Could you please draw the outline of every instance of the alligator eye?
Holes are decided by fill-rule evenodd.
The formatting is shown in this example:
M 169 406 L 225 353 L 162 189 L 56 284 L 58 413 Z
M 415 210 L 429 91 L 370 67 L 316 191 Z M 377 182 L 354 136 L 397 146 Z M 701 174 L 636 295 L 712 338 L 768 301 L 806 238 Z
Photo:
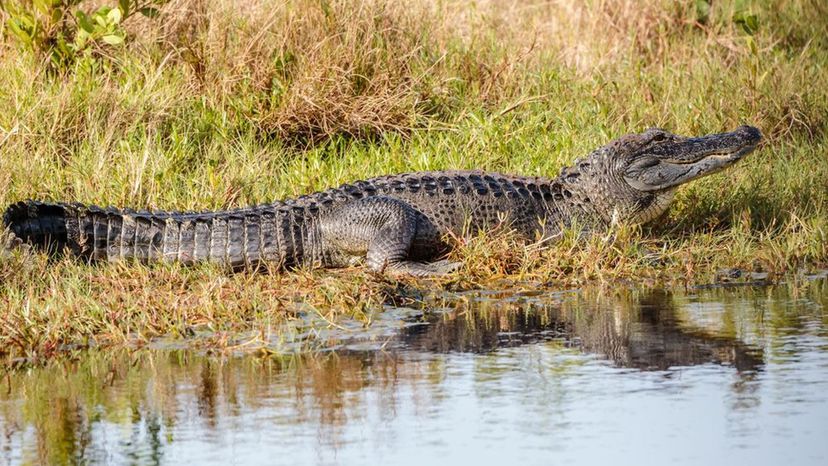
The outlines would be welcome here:
M 661 133 L 657 133 L 657 134 L 653 136 L 652 141 L 657 142 L 661 142 L 667 139 L 667 137 L 666 135 Z

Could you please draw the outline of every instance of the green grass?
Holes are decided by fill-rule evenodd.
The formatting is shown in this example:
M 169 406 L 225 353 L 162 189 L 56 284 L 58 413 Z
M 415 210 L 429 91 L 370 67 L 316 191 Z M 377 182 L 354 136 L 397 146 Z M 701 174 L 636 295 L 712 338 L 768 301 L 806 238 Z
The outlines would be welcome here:
M 708 281 L 719 268 L 738 267 L 782 276 L 828 263 L 828 33 L 828 10 L 817 0 L 717 2 L 702 25 L 694 2 L 593 2 L 573 7 L 527 2 L 418 1 L 404 7 L 378 0 L 364 1 L 358 9 L 345 2 L 205 2 L 173 1 L 159 18 L 126 24 L 127 42 L 122 46 L 96 46 L 62 71 L 49 68 L 44 53 L 25 49 L 4 31 L 0 47 L 0 205 L 27 198 L 180 210 L 225 208 L 265 202 L 375 175 L 428 169 L 473 168 L 533 175 L 555 175 L 561 166 L 622 134 L 658 125 L 680 134 L 717 133 L 747 122 L 761 128 L 767 138 L 757 151 L 737 167 L 682 188 L 668 216 L 646 228 L 623 228 L 583 243 L 572 238 L 546 248 L 518 246 L 507 234 L 469 240 L 454 254 L 467 264 L 463 271 L 430 287 L 568 286 L 623 280 L 644 283 Z M 292 303 L 301 300 L 331 319 L 395 300 L 401 285 L 359 271 L 229 275 L 214 267 L 114 265 L 91 266 L 24 252 L 0 260 L 0 346 L 6 358 L 56 355 L 64 344 L 139 345 L 158 335 L 185 334 L 189 326 L 207 324 L 218 332 L 265 331 L 291 315 Z M 737 20 L 754 14 L 759 28 L 750 36 Z

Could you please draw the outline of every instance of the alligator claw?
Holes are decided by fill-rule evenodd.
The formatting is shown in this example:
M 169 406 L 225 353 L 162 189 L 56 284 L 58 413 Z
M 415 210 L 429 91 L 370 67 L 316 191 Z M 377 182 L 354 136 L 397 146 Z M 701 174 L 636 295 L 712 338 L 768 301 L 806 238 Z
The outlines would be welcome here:
M 459 262 L 453 262 L 446 260 L 440 260 L 440 261 L 429 263 L 409 261 L 402 261 L 391 265 L 386 269 L 389 274 L 394 275 L 406 275 L 423 278 L 430 277 L 437 277 L 449 274 L 459 269 L 463 264 Z

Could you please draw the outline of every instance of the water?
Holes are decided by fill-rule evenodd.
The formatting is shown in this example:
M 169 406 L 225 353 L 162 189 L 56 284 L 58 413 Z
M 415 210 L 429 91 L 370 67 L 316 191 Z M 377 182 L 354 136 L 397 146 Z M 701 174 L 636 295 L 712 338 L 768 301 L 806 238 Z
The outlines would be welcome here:
M 828 464 L 828 283 L 823 278 L 794 286 L 697 290 L 542 293 L 464 293 L 432 302 L 432 312 L 396 310 L 363 333 L 348 325 L 313 337 L 336 351 L 320 351 L 308 356 L 213 356 L 178 350 L 142 350 L 131 354 L 89 352 L 74 360 L 7 375 L 0 385 L 0 458 L 4 464 L 106 463 L 111 464 L 569 464 Z

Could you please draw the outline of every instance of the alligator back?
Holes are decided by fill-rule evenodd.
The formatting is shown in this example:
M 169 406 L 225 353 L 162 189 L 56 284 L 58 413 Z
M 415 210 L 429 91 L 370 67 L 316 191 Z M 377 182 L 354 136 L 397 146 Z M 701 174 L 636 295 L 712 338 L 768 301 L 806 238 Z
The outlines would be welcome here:
M 378 177 L 303 196 L 289 202 L 302 206 L 318 207 L 322 209 L 335 208 L 337 204 L 366 197 L 383 196 L 403 201 L 425 217 L 436 227 L 440 235 L 453 234 L 474 234 L 507 220 L 511 227 L 528 237 L 538 230 L 541 221 L 561 218 L 561 205 L 567 192 L 557 180 L 539 177 L 514 176 L 480 171 L 450 171 L 446 170 L 408 173 Z

